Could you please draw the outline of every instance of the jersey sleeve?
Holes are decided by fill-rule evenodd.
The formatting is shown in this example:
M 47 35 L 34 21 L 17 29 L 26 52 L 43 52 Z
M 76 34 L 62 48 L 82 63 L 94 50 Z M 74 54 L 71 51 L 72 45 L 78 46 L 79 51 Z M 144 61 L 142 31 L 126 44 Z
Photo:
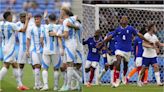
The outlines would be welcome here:
M 12 29 L 15 31 L 20 31 L 21 30 L 21 26 L 20 28 L 16 23 L 11 23 Z
M 31 39 L 31 34 L 32 28 L 30 27 L 28 27 L 27 32 L 27 38 Z
M 85 45 L 89 43 L 89 41 L 91 38 L 86 39 L 88 40 L 83 40 L 83 45 Z
M 41 33 L 40 37 L 44 37 L 45 27 L 42 27 L 41 32 Z
M 133 35 L 137 36 L 136 35 L 138 34 L 138 30 L 137 30 L 133 27 L 131 27 L 131 28 Z
M 69 27 L 67 26 L 68 20 L 66 20 L 68 19 L 64 20 L 63 24 L 64 28 L 64 31 L 69 31 Z

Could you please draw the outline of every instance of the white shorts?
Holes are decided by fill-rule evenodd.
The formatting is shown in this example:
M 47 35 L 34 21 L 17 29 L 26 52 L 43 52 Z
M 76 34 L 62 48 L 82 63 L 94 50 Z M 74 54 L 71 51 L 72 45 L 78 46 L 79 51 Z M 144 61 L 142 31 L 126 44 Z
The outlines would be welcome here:
M 96 61 L 92 61 L 86 60 L 85 68 L 90 68 L 92 66 L 94 68 L 96 68 L 98 66 L 98 62 Z
M 19 48 L 18 57 L 18 63 L 21 64 L 25 64 L 28 60 L 27 55 L 26 57 L 26 52 L 20 49 Z
M 42 60 L 42 54 L 41 53 L 31 52 L 31 55 L 32 65 L 41 64 Z
M 70 47 L 72 48 L 65 48 L 65 52 L 66 56 L 65 55 L 66 62 L 75 62 L 76 60 L 76 48 Z
M 107 62 L 110 66 L 111 65 L 116 61 L 116 56 L 115 55 L 111 55 L 107 54 Z
M 116 50 L 115 53 L 115 55 L 119 55 L 123 57 L 124 59 L 125 57 L 126 62 L 129 62 L 130 60 L 131 52 L 127 52 L 119 50 Z
M 135 61 L 136 67 L 142 66 L 142 59 L 143 61 L 142 57 L 136 57 Z
M 14 49 L 17 49 L 13 47 L 7 48 L 9 47 L 6 46 L 2 47 L 2 49 L 3 53 L 2 51 L 3 55 L 3 58 L 4 62 L 8 62 L 11 63 L 16 62 L 16 50 Z
M 43 58 L 42 67 L 46 69 L 48 69 L 51 63 L 52 64 L 55 66 L 53 67 L 57 69 L 60 68 L 61 62 L 61 58 L 59 58 L 59 54 L 53 54 L 49 55 L 47 54 L 43 54 Z

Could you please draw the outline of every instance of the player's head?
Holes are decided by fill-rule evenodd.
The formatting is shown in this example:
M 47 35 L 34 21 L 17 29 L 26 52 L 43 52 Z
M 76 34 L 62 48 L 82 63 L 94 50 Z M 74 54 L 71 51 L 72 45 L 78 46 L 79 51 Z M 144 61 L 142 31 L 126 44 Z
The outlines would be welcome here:
M 61 16 L 62 18 L 69 17 L 70 13 L 70 10 L 68 8 L 64 7 L 62 7 L 61 10 Z
M 7 12 L 4 12 L 3 16 L 4 20 L 11 22 L 12 22 L 12 13 L 9 11 L 5 11 Z
M 40 14 L 36 14 L 34 17 L 36 26 L 40 26 L 41 24 L 42 16 Z
M 48 16 L 49 22 L 56 22 L 56 15 L 52 13 L 53 14 L 51 14 Z
M 155 23 L 150 23 L 147 28 L 149 33 L 150 31 L 154 33 L 158 32 L 157 31 L 157 27 L 156 29 Z
M 100 30 L 96 30 L 94 34 L 94 37 L 99 38 L 101 35 L 101 31 Z
M 21 14 L 20 12 L 19 18 L 20 16 L 20 21 L 23 23 L 25 23 L 26 17 L 26 12 L 22 12 Z
M 146 26 L 143 26 L 139 32 L 144 35 L 147 31 Z
M 120 24 L 126 26 L 128 23 L 128 17 L 124 15 L 124 16 L 121 17 Z
M 71 10 L 69 13 L 69 16 L 74 16 L 73 12 Z

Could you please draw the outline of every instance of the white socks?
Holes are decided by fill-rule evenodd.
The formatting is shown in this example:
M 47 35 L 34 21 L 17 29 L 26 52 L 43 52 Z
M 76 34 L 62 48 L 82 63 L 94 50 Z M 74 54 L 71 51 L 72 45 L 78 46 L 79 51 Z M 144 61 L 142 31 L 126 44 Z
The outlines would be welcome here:
M 155 77 L 158 85 L 159 84 L 161 83 L 160 80 L 160 73 L 159 72 L 155 72 Z
M 6 67 L 2 67 L 2 69 L 0 71 L 0 82 L 2 79 L 6 74 L 8 70 Z
M 44 86 L 48 86 L 48 71 L 47 70 L 43 70 L 42 73 L 43 80 Z
M 58 84 L 59 80 L 58 82 L 59 78 L 59 72 L 58 71 L 54 71 L 54 87 L 58 88 Z
M 64 81 L 63 86 L 65 87 L 67 84 L 67 72 L 65 71 L 63 72 L 62 73 Z
M 18 86 L 22 86 L 23 85 L 21 80 L 21 76 L 19 75 L 21 75 L 19 70 L 21 69 L 13 68 L 13 73 L 16 79 Z
M 40 86 L 39 81 L 40 83 L 40 69 L 39 68 L 35 68 L 35 86 Z
M 71 86 L 71 82 L 73 75 L 73 69 L 74 71 L 73 67 L 67 67 L 67 86 L 70 90 Z

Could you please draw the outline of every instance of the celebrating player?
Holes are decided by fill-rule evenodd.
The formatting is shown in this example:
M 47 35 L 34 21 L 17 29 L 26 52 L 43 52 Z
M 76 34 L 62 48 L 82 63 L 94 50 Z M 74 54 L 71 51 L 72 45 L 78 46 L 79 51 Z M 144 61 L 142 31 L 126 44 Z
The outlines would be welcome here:
M 117 61 L 116 60 L 114 75 L 114 83 L 113 87 L 118 87 L 120 83 L 119 77 L 120 73 L 120 67 L 121 61 L 123 58 L 124 64 L 124 75 L 125 77 L 128 68 L 127 64 L 129 64 L 126 62 L 129 62 L 131 51 L 132 41 L 132 37 L 133 35 L 137 35 L 142 39 L 148 43 L 151 44 L 151 42 L 144 38 L 142 34 L 138 33 L 132 26 L 128 25 L 128 20 L 127 16 L 122 16 L 121 20 L 120 21 L 120 25 L 119 27 L 115 29 L 114 33 L 109 36 L 103 41 L 99 43 L 97 47 L 99 47 L 103 45 L 105 43 L 112 39 L 112 37 L 116 37 L 115 36 L 117 37 L 116 40 L 117 41 L 116 50 L 115 52 Z
M 142 84 L 141 79 L 145 71 L 149 66 L 150 65 L 152 65 L 154 69 L 155 75 L 155 76 L 157 83 L 158 86 L 162 86 L 163 85 L 160 80 L 160 76 L 159 67 L 157 63 L 157 54 L 159 49 L 157 48 L 160 47 L 164 47 L 164 43 L 159 42 L 159 41 L 156 35 L 155 34 L 157 31 L 156 27 L 154 23 L 150 23 L 148 26 L 148 31 L 144 36 L 147 40 L 154 43 L 156 45 L 152 46 L 144 42 L 143 43 L 143 48 L 144 46 L 143 50 L 144 49 L 143 53 L 142 57 L 143 55 L 143 60 L 141 72 L 139 76 L 139 80 L 138 85 L 141 86 L 142 86 Z
M 58 85 L 59 75 L 59 71 L 58 71 L 60 67 L 61 62 L 59 60 L 59 44 L 61 49 L 62 47 L 62 43 L 61 38 L 55 37 L 54 38 L 54 34 L 52 32 L 57 33 L 57 32 L 59 28 L 60 27 L 56 25 L 56 15 L 54 14 L 50 14 L 48 20 L 49 20 L 49 24 L 46 30 L 46 27 L 45 30 L 42 31 L 41 35 L 41 39 L 43 39 L 44 40 L 43 45 L 43 62 L 42 62 L 44 70 L 42 71 L 42 75 L 44 84 L 43 88 L 40 90 L 48 90 L 49 86 L 48 88 L 48 69 L 50 65 L 50 63 L 54 64 L 54 90 L 58 90 Z M 49 34 L 50 31 L 51 33 Z
M 102 41 L 101 34 L 102 33 L 98 30 L 97 30 L 94 35 L 94 37 L 91 37 L 85 41 L 83 41 L 83 45 L 87 44 L 88 46 L 89 52 L 88 53 L 87 60 L 85 66 L 85 71 L 87 74 L 90 70 L 90 78 L 88 84 L 87 82 L 87 87 L 91 87 L 91 84 L 94 77 L 94 72 L 96 68 L 99 63 L 100 57 L 100 53 L 101 49 L 96 48 L 96 45 L 100 42 Z
M 24 25 L 23 27 L 19 27 L 14 23 L 12 23 L 12 13 L 9 11 L 7 11 L 3 14 L 4 20 L 1 24 L 0 26 L 1 26 L 0 32 L 1 31 L 2 31 L 3 39 L 4 37 L 3 41 L 4 43 L 2 49 L 3 47 L 3 52 L 4 58 L 3 56 L 4 63 L 2 69 L 0 71 L 0 82 L 2 79 L 6 74 L 8 70 L 10 65 L 12 65 L 15 78 L 16 78 L 18 85 L 18 87 L 16 87 L 20 90 L 27 90 L 27 87 L 23 86 L 21 79 L 20 73 L 19 73 L 18 69 L 18 65 L 15 61 L 16 56 L 15 45 L 16 41 L 15 37 L 15 33 L 16 31 L 20 32 L 24 32 L 26 31 L 29 19 L 27 15 L 26 18 L 26 20 Z
M 34 72 L 35 76 L 35 82 L 34 89 L 41 89 L 42 87 L 41 83 L 40 82 L 40 71 L 41 67 L 42 55 L 42 46 L 41 41 L 40 37 L 41 39 L 41 33 L 43 29 L 44 31 L 44 27 L 41 26 L 41 22 L 42 16 L 40 14 L 36 14 L 34 17 L 35 21 L 35 24 L 31 26 L 30 27 L 27 32 L 27 39 L 26 46 L 27 44 L 26 54 L 29 58 L 30 56 L 32 60 L 32 63 L 35 69 L 34 70 L 35 74 Z

